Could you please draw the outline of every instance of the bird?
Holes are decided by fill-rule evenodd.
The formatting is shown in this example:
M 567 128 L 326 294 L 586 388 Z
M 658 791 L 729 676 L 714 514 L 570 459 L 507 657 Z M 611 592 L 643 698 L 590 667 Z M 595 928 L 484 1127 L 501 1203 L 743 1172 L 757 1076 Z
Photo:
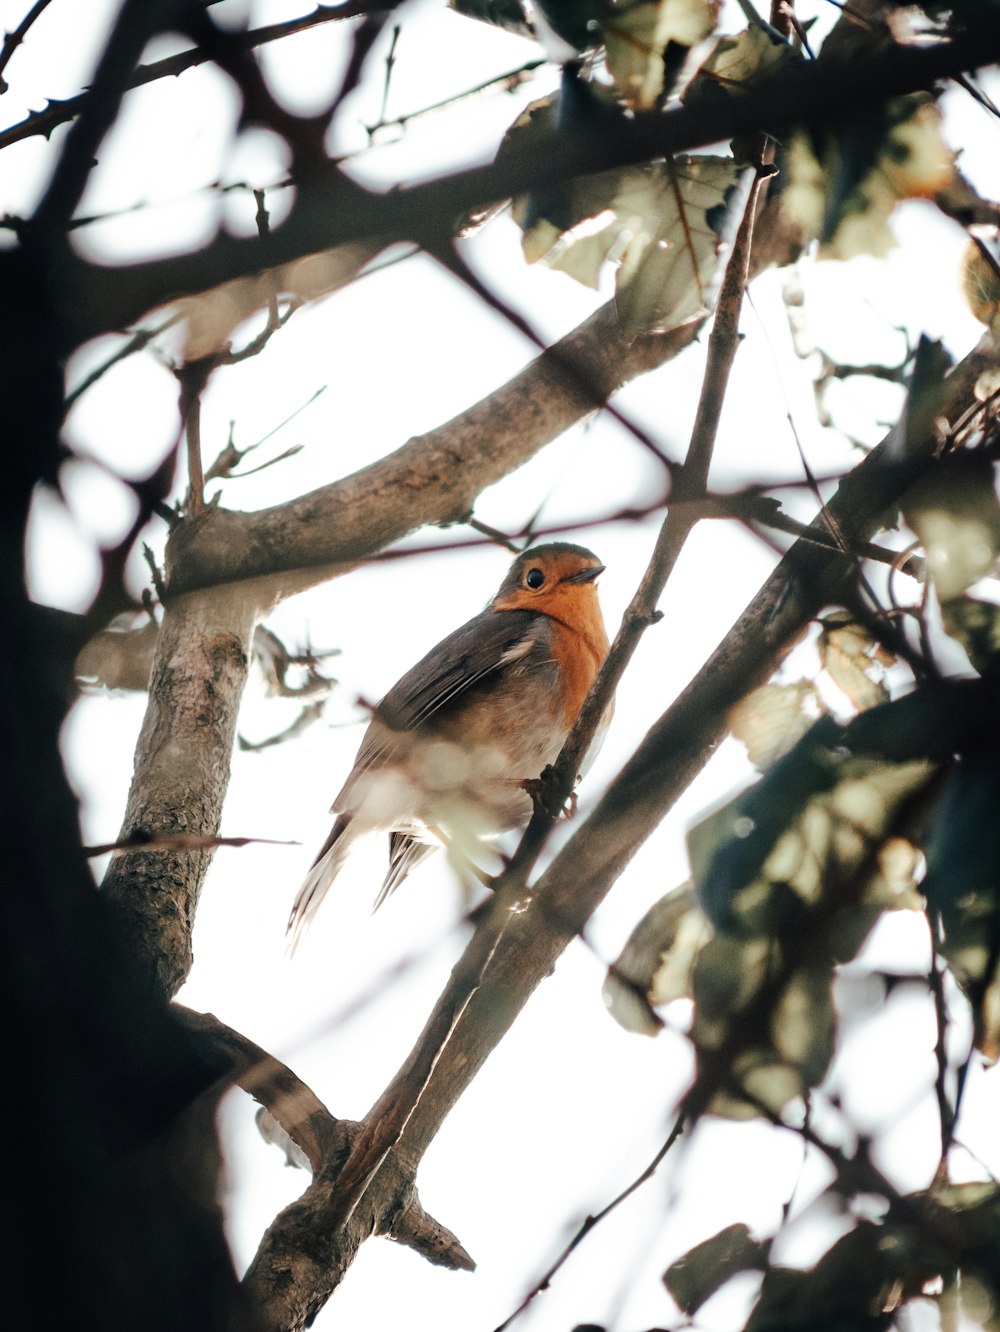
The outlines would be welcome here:
M 486 609 L 448 635 L 400 678 L 375 707 L 348 777 L 332 805 L 334 825 L 299 890 L 287 925 L 293 952 L 358 838 L 371 832 L 389 832 L 389 868 L 372 910 L 377 909 L 420 861 L 443 843 L 462 857 L 484 839 L 527 822 L 532 812 L 531 784 L 558 755 L 610 646 L 595 583 L 605 567 L 591 550 L 566 542 L 547 542 L 518 554 Z M 594 759 L 611 719 L 612 699 L 581 767 L 583 776 Z

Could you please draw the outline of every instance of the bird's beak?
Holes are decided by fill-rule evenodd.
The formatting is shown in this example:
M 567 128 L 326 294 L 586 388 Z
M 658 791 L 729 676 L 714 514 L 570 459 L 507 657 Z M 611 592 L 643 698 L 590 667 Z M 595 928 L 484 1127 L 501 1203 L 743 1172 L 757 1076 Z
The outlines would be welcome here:
M 605 571 L 605 567 L 602 563 L 595 566 L 582 570 L 574 574 L 568 576 L 562 580 L 567 583 L 574 584 L 586 583 L 594 581 L 599 575 Z

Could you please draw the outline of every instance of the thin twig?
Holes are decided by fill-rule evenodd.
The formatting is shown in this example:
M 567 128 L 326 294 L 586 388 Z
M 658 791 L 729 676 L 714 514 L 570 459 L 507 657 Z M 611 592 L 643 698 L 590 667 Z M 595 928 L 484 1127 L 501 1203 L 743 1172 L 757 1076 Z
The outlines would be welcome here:
M 201 449 L 201 395 L 215 366 L 215 358 L 209 357 L 190 362 L 177 371 L 181 386 L 180 397 L 180 414 L 187 445 L 189 484 L 187 499 L 187 512 L 189 517 L 200 513 L 204 507 L 204 476 Z
M 195 833 L 149 833 L 141 829 L 137 829 L 126 837 L 110 843 L 87 845 L 82 848 L 83 854 L 89 858 L 116 852 L 143 850 L 201 851 L 223 847 L 240 848 L 251 845 L 298 846 L 300 842 L 252 837 L 227 837 Z
M 113 354 L 104 362 L 87 376 L 66 398 L 66 406 L 67 412 L 77 400 L 119 362 L 143 350 L 159 335 L 180 321 L 183 316 L 181 311 L 176 311 L 155 328 L 139 329 Z
M 48 6 L 51 0 L 37 0 L 18 26 L 6 34 L 0 53 L 0 96 L 8 91 L 9 85 L 2 75 L 16 50 L 22 43 L 28 31 Z
M 596 1214 L 587 1216 L 573 1237 L 534 1287 L 528 1292 L 514 1311 L 496 1328 L 494 1332 L 504 1332 L 529 1306 L 536 1297 L 549 1287 L 553 1278 L 588 1234 L 654 1175 L 656 1171 L 684 1130 L 685 1114 L 680 1112 L 668 1136 L 644 1170 L 624 1189 Z
M 260 46 L 332 21 L 340 21 L 362 16 L 374 9 L 384 9 L 392 6 L 392 0 L 346 0 L 340 5 L 318 5 L 311 14 L 283 22 L 264 26 L 235 37 L 249 51 Z M 92 93 L 87 91 L 65 100 L 51 101 L 43 111 L 31 113 L 22 121 L 0 132 L 0 150 L 18 141 L 37 135 L 49 137 L 53 129 L 79 115 Z M 128 91 L 165 78 L 176 76 L 213 59 L 201 46 L 191 49 L 149 64 L 138 66 L 126 86 Z

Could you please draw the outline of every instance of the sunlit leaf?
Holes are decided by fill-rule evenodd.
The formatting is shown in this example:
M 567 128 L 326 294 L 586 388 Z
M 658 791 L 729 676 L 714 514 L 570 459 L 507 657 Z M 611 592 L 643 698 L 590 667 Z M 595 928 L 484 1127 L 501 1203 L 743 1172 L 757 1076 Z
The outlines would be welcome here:
M 800 1073 L 804 1087 L 816 1086 L 825 1075 L 833 1053 L 836 1021 L 831 992 L 832 966 L 828 969 L 817 967 L 801 968 L 791 977 L 773 1011 L 771 1037 L 774 1048 L 784 1064 Z
M 690 318 L 706 313 L 714 302 L 721 251 L 730 238 L 742 209 L 752 173 L 730 158 L 694 156 L 586 176 L 513 200 L 512 216 L 523 231 L 522 245 L 527 262 L 540 262 L 596 289 L 605 264 L 617 265 L 616 303 L 622 324 L 632 333 L 664 331 Z M 560 112 L 556 99 L 548 98 L 530 105 L 509 130 L 498 153 L 498 159 L 512 152 L 529 153 L 553 132 Z
M 806 710 L 805 704 L 815 698 L 812 686 L 803 680 L 785 685 L 767 684 L 751 692 L 729 714 L 728 720 L 731 734 L 746 747 L 749 760 L 763 772 L 792 748 L 813 723 L 814 719 Z
M 984 672 L 1000 649 L 1000 606 L 967 596 L 961 596 L 946 601 L 941 605 L 942 621 L 945 632 L 964 648 L 974 669 L 980 673 Z
M 656 168 L 651 190 L 635 192 L 626 187 L 613 207 L 625 219 L 623 233 L 627 238 L 616 283 L 616 307 L 623 326 L 632 333 L 666 331 L 684 321 L 712 310 L 721 276 L 721 253 L 734 236 L 753 174 L 730 158 L 694 156 L 676 159 Z
M 898 97 L 835 128 L 825 124 L 796 132 L 789 141 L 785 163 L 784 205 L 792 217 L 820 242 L 821 257 L 845 259 L 864 253 L 882 256 L 895 244 L 887 219 L 900 199 L 931 196 L 949 181 L 954 167 L 953 155 L 941 134 L 940 114 L 933 102 L 922 96 Z
M 671 73 L 676 74 L 679 63 L 670 62 L 668 47 L 690 48 L 709 34 L 715 27 L 719 5 L 716 0 L 641 0 L 639 4 L 619 4 L 602 23 L 608 70 L 621 97 L 634 109 L 650 109 L 658 105 L 665 93 L 670 91 Z
M 679 998 L 691 996 L 694 962 L 701 948 L 711 936 L 711 927 L 698 905 L 694 889 L 685 885 L 662 898 L 650 908 L 632 932 L 622 952 L 609 969 L 603 989 L 603 999 L 612 1016 L 627 1030 L 648 1035 L 656 1035 L 663 1025 L 653 1009 Z
M 817 644 L 822 665 L 833 681 L 847 696 L 858 712 L 888 701 L 889 694 L 882 680 L 883 668 L 893 664 L 894 658 L 882 647 L 865 626 L 856 621 L 848 611 L 838 611 L 821 618 L 822 629 Z
M 671 1264 L 662 1278 L 671 1296 L 685 1314 L 692 1315 L 732 1277 L 745 1270 L 765 1270 L 769 1244 L 752 1239 L 748 1226 L 737 1222 L 697 1245 Z
M 930 575 L 942 603 L 958 596 L 969 586 L 991 570 L 1000 551 L 1000 504 L 997 499 L 992 461 L 977 454 L 962 452 L 951 455 L 928 473 L 908 491 L 903 504 L 904 516 L 924 546 Z
M 771 75 L 779 64 L 789 60 L 799 60 L 803 57 L 788 44 L 762 27 L 754 26 L 739 33 L 718 38 L 706 59 L 702 62 L 681 99 L 688 105 L 696 105 L 701 100 L 731 94 L 738 94 L 754 89 L 761 76 Z

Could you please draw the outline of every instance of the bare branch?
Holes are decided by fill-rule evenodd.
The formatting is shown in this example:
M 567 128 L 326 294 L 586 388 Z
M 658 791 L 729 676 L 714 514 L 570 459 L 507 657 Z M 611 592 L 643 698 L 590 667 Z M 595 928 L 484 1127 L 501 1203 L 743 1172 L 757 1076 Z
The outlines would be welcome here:
M 685 1116 L 682 1112 L 678 1117 L 668 1136 L 649 1163 L 638 1176 L 597 1213 L 587 1217 L 569 1242 L 539 1280 L 525 1296 L 516 1309 L 496 1328 L 494 1332 L 505 1332 L 529 1306 L 537 1296 L 547 1289 L 555 1276 L 591 1231 L 615 1210 L 652 1177 L 683 1132 L 685 1125 Z
M 340 5 L 318 5 L 311 14 L 254 29 L 237 37 L 247 51 L 330 22 L 361 17 L 376 8 L 389 8 L 389 0 L 346 0 Z M 82 112 L 91 93 L 86 91 L 72 98 L 50 102 L 44 111 L 33 113 L 20 122 L 0 132 L 0 150 L 18 141 L 38 135 L 48 138 L 57 126 L 73 119 Z M 138 68 L 127 84 L 128 91 L 168 77 L 176 77 L 187 70 L 209 61 L 212 57 L 199 46 Z
M 137 828 L 128 836 L 113 842 L 82 846 L 83 854 L 89 858 L 101 856 L 109 853 L 141 849 L 152 850 L 193 851 L 212 850 L 222 847 L 242 848 L 251 845 L 295 846 L 301 842 L 254 837 L 226 837 L 192 833 L 156 834 Z
M 3 76 L 5 70 L 16 50 L 23 42 L 28 31 L 48 6 L 51 0 L 37 0 L 17 27 L 6 34 L 0 52 L 0 96 L 8 90 L 9 86 Z

